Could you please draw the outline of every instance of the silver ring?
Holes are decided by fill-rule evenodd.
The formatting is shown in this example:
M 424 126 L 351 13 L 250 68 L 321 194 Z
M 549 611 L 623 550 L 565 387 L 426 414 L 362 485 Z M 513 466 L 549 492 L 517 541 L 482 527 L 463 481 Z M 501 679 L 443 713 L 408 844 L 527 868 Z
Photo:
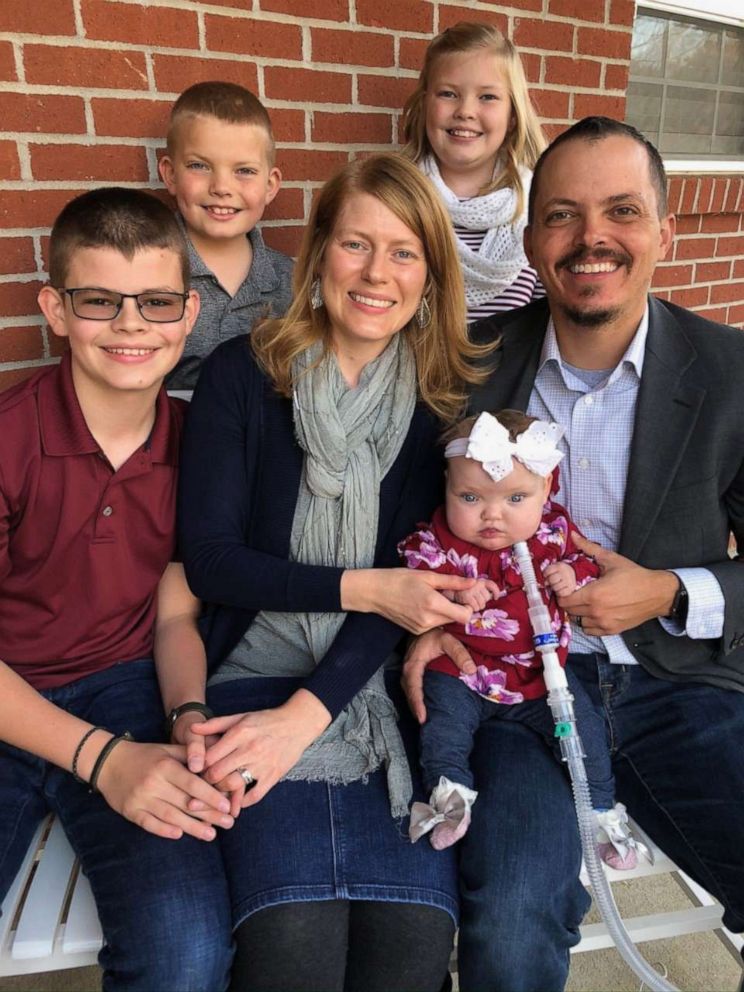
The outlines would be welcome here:
M 247 768 L 243 767 L 238 767 L 236 770 L 243 780 L 245 784 L 246 789 L 250 788 L 256 784 L 256 781 Z

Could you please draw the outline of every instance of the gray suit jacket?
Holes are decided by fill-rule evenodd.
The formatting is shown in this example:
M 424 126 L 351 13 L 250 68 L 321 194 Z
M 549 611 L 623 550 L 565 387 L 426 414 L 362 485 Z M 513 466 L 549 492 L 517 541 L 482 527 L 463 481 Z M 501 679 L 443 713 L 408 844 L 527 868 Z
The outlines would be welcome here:
M 744 492 L 744 332 L 708 321 L 686 310 L 650 297 L 650 321 L 636 414 L 618 552 L 650 569 L 703 566 L 713 573 L 722 587 L 726 603 L 723 636 L 719 639 L 696 640 L 668 635 L 655 619 L 622 634 L 631 653 L 651 674 L 674 681 L 701 681 L 744 692 Z M 541 300 L 522 308 L 481 321 L 471 329 L 474 339 L 482 342 L 502 337 L 495 370 L 486 383 L 474 391 L 471 403 L 472 413 L 509 407 L 526 410 L 535 377 L 549 315 L 547 303 Z M 730 560 L 727 551 L 730 531 L 736 539 L 740 560 Z

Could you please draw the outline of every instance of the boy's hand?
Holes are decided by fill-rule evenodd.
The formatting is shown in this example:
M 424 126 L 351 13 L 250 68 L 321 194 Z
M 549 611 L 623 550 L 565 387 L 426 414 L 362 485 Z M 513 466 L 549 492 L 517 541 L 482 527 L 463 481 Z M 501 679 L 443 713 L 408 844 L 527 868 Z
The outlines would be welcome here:
M 576 576 L 572 567 L 567 562 L 553 562 L 544 569 L 543 575 L 547 584 L 556 596 L 569 596 L 574 592 L 577 586 Z
M 205 841 L 213 840 L 216 835 L 215 826 L 230 828 L 235 820 L 229 813 L 230 804 L 226 797 L 185 767 L 185 750 L 182 746 L 141 743 L 123 741 L 116 746 L 104 763 L 98 781 L 98 788 L 110 806 L 126 818 L 151 833 L 169 839 L 179 839 L 184 833 Z M 197 811 L 186 810 L 191 799 L 198 800 L 201 808 Z
M 464 590 L 458 590 L 454 591 L 454 601 L 462 605 L 469 606 L 475 612 L 480 612 L 485 608 L 488 602 L 498 597 L 501 591 L 497 583 L 490 579 L 478 578 L 472 588 Z

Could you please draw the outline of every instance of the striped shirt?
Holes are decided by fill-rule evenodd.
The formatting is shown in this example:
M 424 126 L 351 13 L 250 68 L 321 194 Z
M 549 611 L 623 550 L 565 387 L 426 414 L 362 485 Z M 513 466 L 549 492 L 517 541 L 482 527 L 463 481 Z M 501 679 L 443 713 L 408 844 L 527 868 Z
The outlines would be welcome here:
M 588 538 L 616 551 L 619 541 L 636 405 L 642 373 L 648 325 L 648 307 L 636 333 L 619 364 L 595 385 L 581 377 L 561 357 L 552 318 L 549 322 L 528 409 L 530 415 L 560 423 L 567 431 L 560 444 L 565 457 L 560 464 L 560 489 L 555 499 L 566 506 L 577 525 Z M 721 637 L 723 631 L 724 599 L 719 583 L 710 571 L 704 568 L 674 569 L 690 595 L 686 629 L 660 617 L 660 621 L 669 634 L 703 638 Z M 635 665 L 635 660 L 620 635 L 594 637 L 574 628 L 572 651 L 583 653 L 598 651 L 608 654 L 611 662 Z
M 545 296 L 545 292 L 534 268 L 526 264 L 514 282 L 499 295 L 492 300 L 469 308 L 467 314 L 467 321 L 470 323 L 493 314 L 521 307 L 534 300 Z M 478 252 L 488 232 L 487 230 L 474 231 L 454 224 L 454 233 L 459 240 L 474 252 Z

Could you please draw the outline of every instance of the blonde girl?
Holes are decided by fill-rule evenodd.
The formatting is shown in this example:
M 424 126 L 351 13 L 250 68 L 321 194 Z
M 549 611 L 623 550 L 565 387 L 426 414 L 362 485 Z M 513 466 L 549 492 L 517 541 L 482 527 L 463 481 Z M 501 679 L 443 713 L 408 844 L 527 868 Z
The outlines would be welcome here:
M 453 221 L 464 278 L 469 321 L 523 305 L 545 294 L 534 269 L 528 265 L 522 244 L 531 171 L 546 142 L 530 100 L 523 68 L 515 46 L 495 27 L 483 23 L 460 22 L 436 36 L 427 49 L 417 88 L 405 105 L 403 116 L 404 151 L 434 183 Z

